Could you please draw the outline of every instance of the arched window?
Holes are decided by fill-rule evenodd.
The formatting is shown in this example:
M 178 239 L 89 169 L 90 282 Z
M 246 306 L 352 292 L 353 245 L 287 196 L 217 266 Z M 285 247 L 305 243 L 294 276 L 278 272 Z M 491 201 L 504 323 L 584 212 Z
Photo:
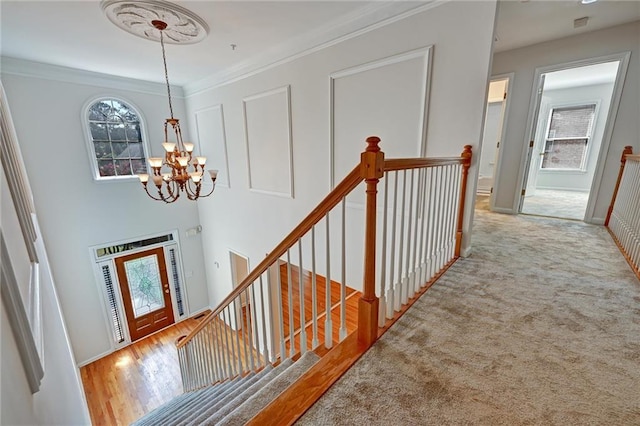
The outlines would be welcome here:
M 125 102 L 112 98 L 102 98 L 90 104 L 86 111 L 86 121 L 88 127 L 90 151 L 92 156 L 95 178 L 100 180 L 134 176 L 140 173 L 147 173 L 145 144 L 140 116 L 136 110 Z

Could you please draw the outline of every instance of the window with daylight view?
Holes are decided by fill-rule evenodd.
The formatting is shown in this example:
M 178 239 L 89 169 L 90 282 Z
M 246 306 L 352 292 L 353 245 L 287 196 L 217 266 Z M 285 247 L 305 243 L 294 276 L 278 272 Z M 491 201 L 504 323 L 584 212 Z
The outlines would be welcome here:
M 589 140 L 591 136 L 595 113 L 596 104 L 584 105 L 552 109 L 550 114 L 549 123 L 541 167 L 543 169 L 580 170 L 584 170 L 586 166 L 586 157 Z
M 94 175 L 96 179 L 112 179 L 122 177 L 134 176 L 138 174 L 147 172 L 145 143 L 143 139 L 142 126 L 139 113 L 125 102 L 115 99 L 100 99 L 91 104 L 87 111 L 87 120 L 89 128 L 90 147 L 93 157 Z

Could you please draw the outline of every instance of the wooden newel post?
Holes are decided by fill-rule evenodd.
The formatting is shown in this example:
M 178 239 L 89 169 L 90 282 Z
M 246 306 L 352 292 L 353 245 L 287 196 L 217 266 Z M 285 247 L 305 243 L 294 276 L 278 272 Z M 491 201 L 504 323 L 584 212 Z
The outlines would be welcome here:
M 605 221 L 604 226 L 608 226 L 613 210 L 615 202 L 620 185 L 626 161 L 626 155 L 633 155 L 632 146 L 625 146 L 621 158 L 621 163 L 616 183 L 610 204 Z
M 459 211 L 458 212 L 456 237 L 455 256 L 456 258 L 460 256 L 463 232 L 463 221 L 468 177 L 468 173 L 472 157 L 472 145 L 465 145 L 461 156 L 463 160 L 462 165 L 462 177 L 460 193 Z
M 364 253 L 364 271 L 363 294 L 359 301 L 358 318 L 358 341 L 368 347 L 376 341 L 378 334 L 378 316 L 379 300 L 376 296 L 375 291 L 376 245 L 376 211 L 377 185 L 384 172 L 384 153 L 380 150 L 378 137 L 372 136 L 367 139 L 367 148 L 361 155 L 361 174 L 366 184 L 366 207 Z

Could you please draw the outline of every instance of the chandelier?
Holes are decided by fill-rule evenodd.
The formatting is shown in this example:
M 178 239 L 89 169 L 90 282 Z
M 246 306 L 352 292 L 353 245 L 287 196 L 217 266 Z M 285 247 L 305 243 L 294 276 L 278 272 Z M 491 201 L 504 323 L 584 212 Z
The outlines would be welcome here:
M 143 0 L 134 2 L 119 0 L 103 0 L 102 7 L 110 20 L 122 29 L 144 38 L 160 41 L 162 53 L 170 116 L 164 122 L 164 157 L 150 157 L 148 163 L 152 173 L 137 175 L 145 191 L 150 198 L 167 203 L 173 203 L 183 194 L 190 200 L 207 197 L 214 192 L 218 170 L 207 170 L 213 185 L 208 193 L 201 192 L 205 174 L 206 157 L 194 155 L 194 143 L 183 142 L 179 119 L 174 117 L 169 79 L 168 75 L 165 48 L 165 32 L 169 41 L 178 44 L 198 42 L 207 35 L 208 27 L 203 20 L 186 9 L 168 2 L 156 0 Z

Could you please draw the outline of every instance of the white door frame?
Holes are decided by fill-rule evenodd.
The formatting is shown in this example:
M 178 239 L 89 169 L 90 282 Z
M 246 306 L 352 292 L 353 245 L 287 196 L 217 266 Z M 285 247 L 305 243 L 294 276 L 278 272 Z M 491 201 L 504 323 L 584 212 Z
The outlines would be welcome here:
M 502 120 L 499 138 L 499 146 L 497 147 L 495 165 L 493 172 L 493 185 L 492 183 L 493 190 L 490 195 L 489 208 L 491 211 L 495 211 L 495 196 L 498 192 L 499 180 L 498 178 L 502 163 L 502 154 L 504 142 L 504 136 L 506 133 L 508 118 L 510 108 L 511 96 L 510 94 L 511 88 L 515 74 L 513 71 L 509 73 L 495 75 L 490 78 L 490 83 L 494 81 L 506 80 L 505 93 L 506 91 L 506 99 L 503 103 Z
M 620 61 L 613 90 L 611 102 L 606 122 L 600 150 L 597 161 L 584 220 L 584 222 L 601 224 L 602 218 L 594 221 L 593 215 L 604 170 L 604 164 L 607 157 L 614 125 L 627 72 L 631 51 L 618 53 L 536 68 L 531 93 L 527 129 L 525 133 L 524 147 L 521 158 L 520 175 L 518 190 L 514 195 L 513 211 L 519 214 L 522 204 L 523 198 L 520 188 L 524 188 L 526 182 L 529 152 L 530 135 L 532 134 L 537 107 L 537 92 L 542 75 L 551 72 L 615 61 Z
M 237 251 L 232 249 L 228 249 L 229 255 L 229 259 L 230 265 L 233 290 L 240 284 L 241 280 L 237 279 L 234 256 L 245 261 L 247 269 L 247 273 L 251 272 L 249 257 Z M 241 301 L 240 305 L 237 301 L 234 301 L 235 319 L 235 324 L 231 325 L 235 327 L 236 331 L 242 329 L 242 307 L 250 304 L 250 299 L 243 300 L 243 295 L 237 298 Z

